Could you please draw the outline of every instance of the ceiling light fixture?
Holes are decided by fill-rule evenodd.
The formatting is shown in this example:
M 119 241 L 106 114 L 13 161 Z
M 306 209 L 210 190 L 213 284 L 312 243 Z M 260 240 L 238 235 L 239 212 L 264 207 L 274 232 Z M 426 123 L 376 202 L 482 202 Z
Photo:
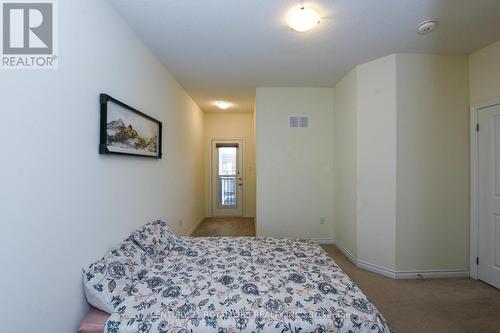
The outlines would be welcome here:
M 231 105 L 231 103 L 224 101 L 216 101 L 215 104 L 219 109 L 224 110 L 228 109 Z
M 301 5 L 291 10 L 288 14 L 287 21 L 288 19 L 288 25 L 294 30 L 298 32 L 304 32 L 309 30 L 313 28 L 320 23 L 320 17 L 317 11 L 310 8 L 306 8 L 301 2 Z

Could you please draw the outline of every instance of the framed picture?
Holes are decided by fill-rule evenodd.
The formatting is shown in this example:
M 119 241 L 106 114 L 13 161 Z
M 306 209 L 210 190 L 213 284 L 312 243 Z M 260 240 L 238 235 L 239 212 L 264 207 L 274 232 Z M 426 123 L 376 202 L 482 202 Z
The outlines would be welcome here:
M 100 127 L 100 137 L 99 154 L 116 154 L 140 156 L 160 159 L 162 156 L 162 123 L 155 119 L 125 104 L 106 94 L 100 94 L 100 110 L 101 114 Z

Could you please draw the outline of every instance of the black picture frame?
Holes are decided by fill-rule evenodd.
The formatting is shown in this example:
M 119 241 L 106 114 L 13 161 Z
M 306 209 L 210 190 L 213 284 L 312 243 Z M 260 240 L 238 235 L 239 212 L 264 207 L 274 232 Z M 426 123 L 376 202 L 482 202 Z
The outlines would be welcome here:
M 162 159 L 162 123 L 158 120 L 106 94 L 102 93 L 100 96 L 100 135 L 99 154 L 106 154 L 136 156 L 159 159 Z M 130 112 L 130 117 L 137 119 L 141 119 L 156 125 L 156 140 L 153 141 L 155 137 L 149 138 L 149 142 L 145 139 L 138 136 L 137 131 L 133 129 L 132 124 L 127 125 L 120 119 L 116 121 L 121 121 L 118 126 L 109 130 L 117 132 L 128 131 L 124 133 L 133 133 L 132 138 L 127 141 L 135 141 L 135 147 L 130 146 L 127 142 L 128 147 L 117 147 L 116 143 L 127 145 L 122 141 L 116 141 L 116 136 L 108 136 L 108 125 L 113 126 L 113 124 L 108 122 L 110 109 L 109 107 L 110 103 L 116 105 L 118 111 L 124 114 Z M 151 151 L 152 147 L 156 147 L 155 151 Z M 133 134 L 137 135 L 134 138 Z M 124 137 L 121 134 L 120 138 Z

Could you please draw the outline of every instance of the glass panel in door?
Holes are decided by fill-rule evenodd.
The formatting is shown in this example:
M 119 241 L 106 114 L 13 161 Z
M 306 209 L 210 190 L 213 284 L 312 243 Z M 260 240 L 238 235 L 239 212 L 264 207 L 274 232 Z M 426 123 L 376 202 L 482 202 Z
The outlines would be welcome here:
M 237 206 L 237 183 L 238 179 L 237 162 L 237 147 L 220 147 L 218 150 L 219 161 L 218 162 L 218 203 L 219 207 L 233 207 Z
M 212 216 L 219 217 L 230 216 L 234 217 L 243 216 L 243 199 L 244 177 L 242 172 L 243 168 L 243 140 L 212 140 L 211 183 L 211 210 Z

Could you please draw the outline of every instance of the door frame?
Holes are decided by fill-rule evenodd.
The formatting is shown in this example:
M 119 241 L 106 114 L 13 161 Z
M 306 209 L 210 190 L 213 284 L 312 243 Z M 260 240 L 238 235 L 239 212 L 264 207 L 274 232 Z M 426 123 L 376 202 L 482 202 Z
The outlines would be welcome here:
M 212 149 L 214 142 L 222 141 L 241 141 L 242 144 L 239 152 L 241 155 L 242 164 L 240 172 L 241 172 L 241 177 L 243 180 L 243 185 L 241 199 L 242 211 L 242 215 L 236 217 L 245 217 L 245 213 L 246 209 L 245 204 L 246 179 L 245 174 L 245 139 L 241 137 L 211 137 L 208 143 L 209 147 L 208 152 L 208 158 L 209 186 L 208 190 L 209 216 L 212 217 L 216 217 L 213 213 L 213 180 L 214 182 L 213 176 Z M 232 217 L 230 216 L 223 216 L 226 217 Z
M 478 122 L 478 115 L 480 110 L 495 106 L 500 105 L 500 98 L 484 102 L 475 104 L 470 107 L 470 187 L 471 185 L 470 207 L 470 278 L 477 280 L 478 278 L 478 266 L 475 259 L 478 257 L 479 249 L 479 176 L 478 172 L 479 164 L 479 157 L 478 153 L 479 149 L 478 134 L 477 128 Z

